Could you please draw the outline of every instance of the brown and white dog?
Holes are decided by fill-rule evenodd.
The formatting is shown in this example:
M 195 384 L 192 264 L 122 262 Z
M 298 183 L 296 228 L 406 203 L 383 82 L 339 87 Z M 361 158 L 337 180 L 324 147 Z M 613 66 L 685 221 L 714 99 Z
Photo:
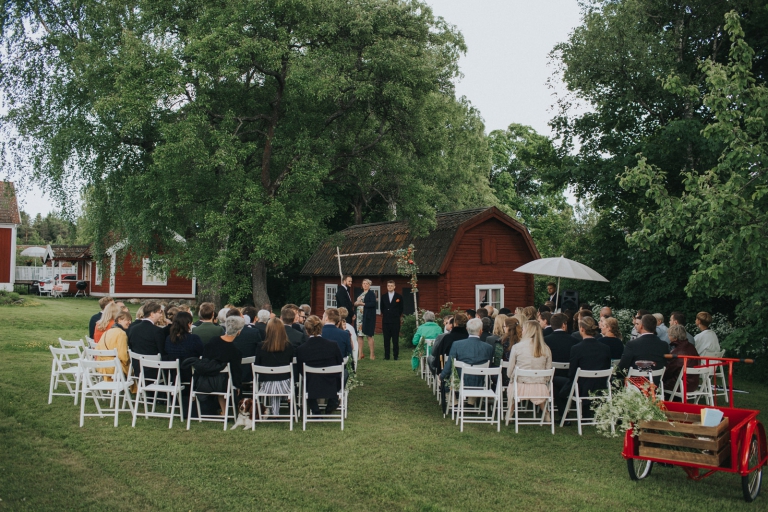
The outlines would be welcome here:
M 243 426 L 244 430 L 252 429 L 253 425 L 252 417 L 253 409 L 253 400 L 250 398 L 240 399 L 239 406 L 239 413 L 236 422 L 230 429 L 231 430 L 235 429 L 240 426 Z M 263 405 L 256 410 L 256 419 L 259 419 L 265 416 L 266 409 Z

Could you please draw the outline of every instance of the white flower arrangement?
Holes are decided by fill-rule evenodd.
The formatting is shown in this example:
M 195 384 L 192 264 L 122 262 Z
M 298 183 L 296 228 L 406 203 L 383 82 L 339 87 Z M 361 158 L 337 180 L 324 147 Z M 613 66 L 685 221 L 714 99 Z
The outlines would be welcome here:
M 607 392 L 599 392 L 600 398 L 593 401 L 593 407 L 596 428 L 599 433 L 607 437 L 616 437 L 643 421 L 657 420 L 662 421 L 667 421 L 661 400 L 655 396 L 653 385 L 649 383 L 642 391 L 633 385 L 625 386 L 621 380 L 613 383 L 612 396 L 609 400 Z M 640 433 L 636 428 L 632 434 L 636 436 Z

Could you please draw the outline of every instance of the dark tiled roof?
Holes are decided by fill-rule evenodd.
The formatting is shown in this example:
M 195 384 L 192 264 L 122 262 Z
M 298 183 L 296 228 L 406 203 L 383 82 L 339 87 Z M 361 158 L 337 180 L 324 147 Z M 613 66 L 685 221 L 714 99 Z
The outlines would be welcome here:
M 0 223 L 7 224 L 21 224 L 17 202 L 13 183 L 0 181 Z
M 74 245 L 70 246 L 66 245 L 50 245 L 51 248 L 54 255 L 54 259 L 61 260 L 76 260 L 89 259 L 91 258 L 90 245 Z
M 425 237 L 417 238 L 411 236 L 407 222 L 401 221 L 366 224 L 349 227 L 322 243 L 304 266 L 301 273 L 305 275 L 338 275 L 338 264 L 336 256 L 337 243 L 341 254 L 387 251 L 407 247 L 412 243 L 416 250 L 415 259 L 418 266 L 420 275 L 434 275 L 438 274 L 459 228 L 468 221 L 491 210 L 506 218 L 517 226 L 527 235 L 527 230 L 521 225 L 494 208 L 478 208 L 460 211 L 436 214 L 436 228 Z M 342 257 L 342 266 L 345 274 L 374 276 L 379 275 L 397 275 L 395 256 L 383 255 Z

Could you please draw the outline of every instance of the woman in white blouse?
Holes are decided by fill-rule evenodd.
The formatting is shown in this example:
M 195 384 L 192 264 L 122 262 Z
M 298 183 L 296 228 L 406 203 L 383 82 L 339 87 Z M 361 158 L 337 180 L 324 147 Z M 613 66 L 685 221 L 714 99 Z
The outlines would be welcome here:
M 527 370 L 548 370 L 552 368 L 552 357 L 550 349 L 544 341 L 541 327 L 536 320 L 524 321 L 521 341 L 512 346 L 509 359 L 510 363 L 507 372 L 510 379 L 508 396 L 514 396 L 514 385 L 513 378 L 516 368 Z M 547 384 L 549 379 L 545 377 L 518 377 L 518 392 L 521 397 L 528 396 L 549 396 L 550 394 Z M 530 401 L 545 411 L 545 421 L 549 421 L 549 414 L 545 407 L 546 399 L 542 398 L 534 398 Z M 510 407 L 506 418 L 510 417 L 514 402 L 510 400 Z

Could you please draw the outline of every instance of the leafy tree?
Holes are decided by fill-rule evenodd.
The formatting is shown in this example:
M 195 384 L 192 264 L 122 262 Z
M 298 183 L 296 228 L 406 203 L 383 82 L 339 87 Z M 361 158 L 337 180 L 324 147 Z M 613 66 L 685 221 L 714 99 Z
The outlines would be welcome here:
M 768 224 L 768 165 L 765 154 L 768 149 L 768 88 L 752 71 L 755 51 L 746 43 L 738 12 L 725 15 L 725 27 L 732 40 L 727 64 L 706 60 L 700 65 L 706 76 L 706 90 L 702 93 L 698 87 L 687 86 L 675 75 L 665 83 L 668 89 L 686 97 L 697 98 L 711 111 L 713 119 L 703 131 L 703 136 L 723 149 L 715 165 L 702 172 L 683 173 L 684 192 L 678 197 L 668 190 L 666 168 L 652 164 L 643 156 L 635 167 L 625 174 L 621 183 L 627 190 L 643 190 L 654 206 L 642 212 L 642 227 L 630 235 L 631 243 L 641 248 L 663 247 L 671 257 L 680 257 L 682 247 L 693 243 L 695 255 L 693 271 L 687 274 L 687 293 L 736 298 L 739 302 L 737 310 L 740 327 L 728 339 L 730 346 L 754 353 L 765 352 L 768 305 L 768 272 L 763 264 L 768 247 L 766 228 Z
M 202 289 L 240 299 L 251 294 L 255 303 L 267 302 L 266 270 L 294 264 L 314 249 L 335 214 L 354 208 L 357 221 L 372 212 L 410 221 L 417 232 L 433 226 L 436 209 L 463 199 L 490 196 L 482 181 L 487 178 L 487 153 L 469 146 L 483 134 L 477 113 L 453 97 L 458 55 L 465 50 L 462 36 L 418 1 L 358 0 L 321 0 L 147 1 L 95 3 L 64 0 L 55 4 L 20 1 L 6 1 L 2 28 L 3 68 L 0 84 L 11 106 L 3 121 L 5 128 L 19 131 L 9 150 L 40 170 L 41 177 L 60 189 L 77 178 L 87 184 L 88 224 L 99 251 L 116 238 L 127 239 L 135 255 L 159 254 L 187 275 L 196 274 Z M 451 196 L 439 185 L 452 177 L 458 192 Z M 450 141 L 458 141 L 456 155 L 443 162 Z M 187 239 L 181 245 L 174 233 Z

